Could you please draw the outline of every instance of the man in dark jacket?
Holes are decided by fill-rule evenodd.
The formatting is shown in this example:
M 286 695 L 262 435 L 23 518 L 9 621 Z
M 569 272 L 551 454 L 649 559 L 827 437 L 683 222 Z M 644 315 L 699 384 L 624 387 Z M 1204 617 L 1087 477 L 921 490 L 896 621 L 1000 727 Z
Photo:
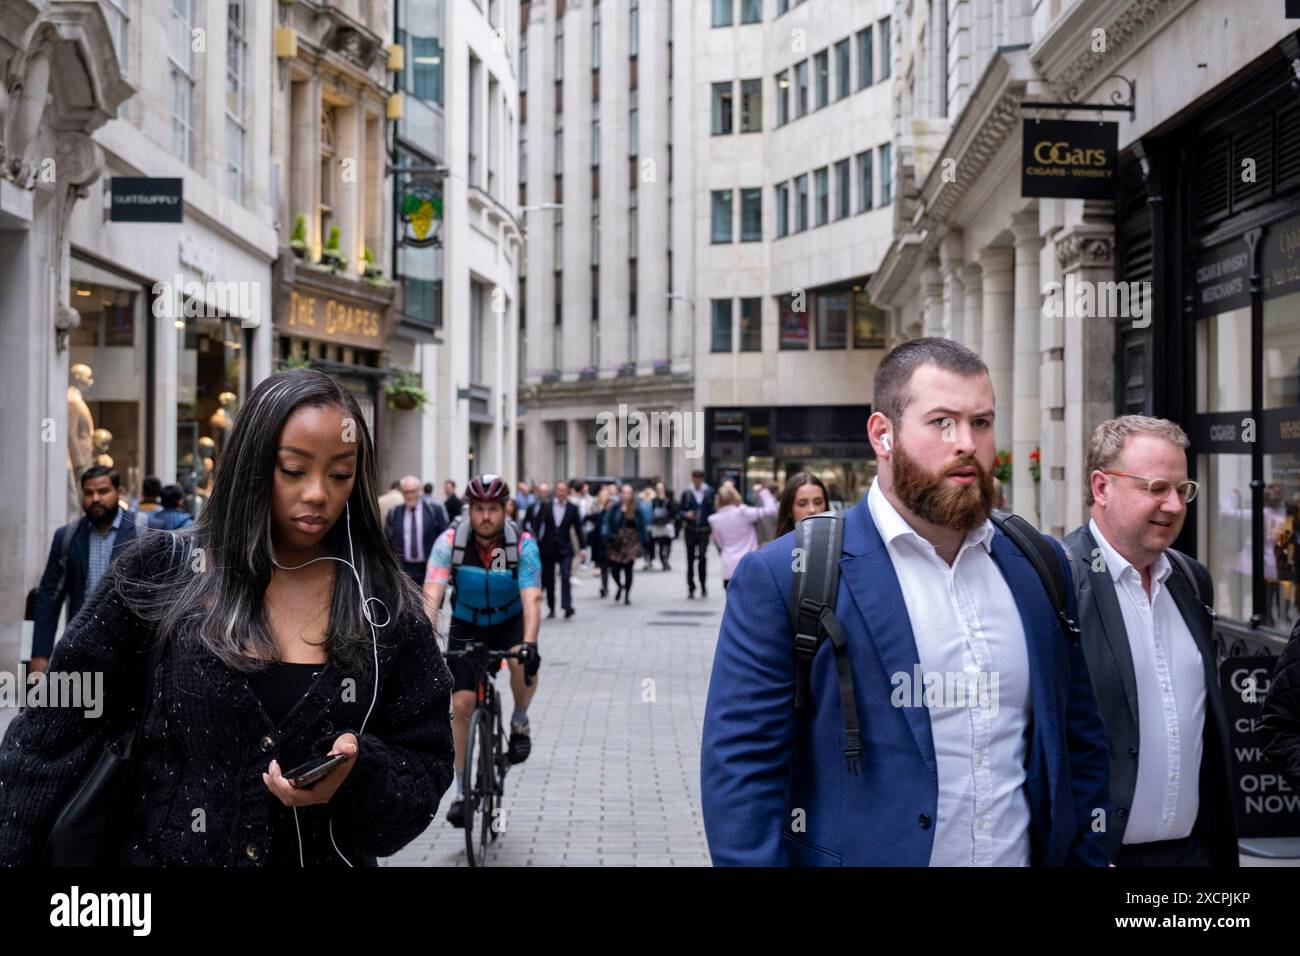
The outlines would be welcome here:
M 714 490 L 703 481 L 704 471 L 697 469 L 692 472 L 692 485 L 682 493 L 678 509 L 682 519 L 687 558 L 687 570 L 688 598 L 695 598 L 695 569 L 698 561 L 699 585 L 702 597 L 707 597 L 707 549 L 710 539 L 711 531 L 708 519 L 714 511 Z
M 193 517 L 183 508 L 184 490 L 180 485 L 171 484 L 162 488 L 160 498 L 163 507 L 148 516 L 147 525 L 152 530 L 178 530 L 194 524 Z
M 531 533 L 537 538 L 542 565 L 542 580 L 548 606 L 548 618 L 555 617 L 555 572 L 558 564 L 561 580 L 561 604 L 567 619 L 575 613 L 572 603 L 570 573 L 574 552 L 570 535 L 576 535 L 579 547 L 585 556 L 587 546 L 579 510 L 575 504 L 568 500 L 568 486 L 565 481 L 555 483 L 554 494 L 539 500 L 530 511 L 526 524 Z
M 60 612 L 66 599 L 68 603 L 67 621 L 71 621 L 102 578 L 112 560 L 136 534 L 134 514 L 119 507 L 121 484 L 119 472 L 102 465 L 96 465 L 86 470 L 81 479 L 84 518 L 56 530 L 38 592 L 31 656 L 30 671 L 45 671 L 53 647 Z
M 448 517 L 449 521 L 453 521 L 460 515 L 462 508 L 462 503 L 461 499 L 456 492 L 456 483 L 451 480 L 444 481 L 445 504 L 444 509 Z
M 1081 640 L 1108 738 L 1112 813 L 1105 830 L 1109 858 L 1119 866 L 1238 866 L 1237 835 L 1231 790 L 1228 718 L 1218 679 L 1212 632 L 1213 587 L 1206 567 L 1172 549 L 1198 486 L 1187 478 L 1187 437 L 1177 423 L 1143 416 L 1123 416 L 1098 425 L 1088 446 L 1086 499 L 1091 519 L 1067 537 L 1078 595 Z
M 449 526 L 448 515 L 440 503 L 422 497 L 420 481 L 414 475 L 401 479 L 400 487 L 404 501 L 403 505 L 393 508 L 386 519 L 385 529 L 388 540 L 407 574 L 422 588 L 424 584 L 428 560 L 438 536 Z

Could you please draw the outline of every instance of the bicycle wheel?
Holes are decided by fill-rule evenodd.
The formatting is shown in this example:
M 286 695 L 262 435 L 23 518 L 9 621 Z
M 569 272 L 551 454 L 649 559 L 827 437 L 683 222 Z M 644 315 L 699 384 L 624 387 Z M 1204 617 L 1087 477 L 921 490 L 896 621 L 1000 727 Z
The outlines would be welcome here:
M 486 711 L 480 708 L 472 713 L 468 730 L 465 754 L 466 759 L 465 772 L 464 823 L 468 864 L 472 867 L 484 865 L 492 819 L 494 782 L 491 761 L 491 743 Z
M 504 803 L 504 781 L 509 764 L 503 749 L 504 730 L 498 703 L 494 716 L 493 725 L 493 732 L 491 736 L 491 765 L 493 769 L 494 781 L 494 809 Z M 492 826 L 489 838 L 494 842 L 500 835 L 498 826 Z M 502 820 L 502 825 L 507 821 Z

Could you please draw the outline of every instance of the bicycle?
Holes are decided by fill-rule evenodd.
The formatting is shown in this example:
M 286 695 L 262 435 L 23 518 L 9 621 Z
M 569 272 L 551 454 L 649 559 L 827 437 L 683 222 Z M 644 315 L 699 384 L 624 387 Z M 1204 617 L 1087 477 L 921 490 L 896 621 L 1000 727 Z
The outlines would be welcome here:
M 465 749 L 463 816 L 468 864 L 472 867 L 486 865 L 486 848 L 500 836 L 495 812 L 504 796 L 504 780 L 510 765 L 506 755 L 504 722 L 493 676 L 509 659 L 523 660 L 519 651 L 497 651 L 480 642 L 471 642 L 460 649 L 449 649 L 444 656 L 467 659 L 475 668 L 476 706 L 470 717 Z M 532 678 L 525 677 L 526 684 L 532 686 Z M 479 818 L 476 834 L 475 815 Z

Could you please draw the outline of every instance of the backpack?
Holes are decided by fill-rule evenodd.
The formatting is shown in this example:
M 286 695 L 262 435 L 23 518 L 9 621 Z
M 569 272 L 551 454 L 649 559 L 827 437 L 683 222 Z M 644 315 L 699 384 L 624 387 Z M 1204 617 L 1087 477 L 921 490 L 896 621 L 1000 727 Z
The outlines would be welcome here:
M 797 563 L 793 574 L 789 617 L 794 638 L 796 714 L 807 709 L 812 661 L 824 640 L 830 639 L 834 650 L 845 739 L 844 755 L 849 773 L 858 773 L 860 754 L 860 726 L 845 635 L 835 612 L 843 538 L 843 517 L 841 512 L 828 512 L 804 518 L 796 527 L 796 543 L 805 560 Z M 1078 645 L 1080 631 L 1067 612 L 1068 591 L 1065 576 L 1055 553 L 1042 534 L 1021 516 L 994 512 L 989 517 L 996 527 L 1005 533 L 1028 559 L 1041 580 L 1065 635 Z

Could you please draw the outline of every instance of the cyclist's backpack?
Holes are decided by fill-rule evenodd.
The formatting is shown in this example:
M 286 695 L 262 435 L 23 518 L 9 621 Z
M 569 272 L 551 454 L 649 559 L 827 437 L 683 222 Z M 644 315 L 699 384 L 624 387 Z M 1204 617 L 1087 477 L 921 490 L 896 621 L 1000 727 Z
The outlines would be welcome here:
M 858 771 L 860 755 L 860 726 L 845 635 L 835 614 L 839 577 L 839 561 L 843 540 L 843 515 L 835 511 L 806 517 L 796 525 L 796 542 L 803 560 L 796 563 L 792 581 L 790 619 L 794 636 L 796 713 L 807 708 L 812 661 L 824 640 L 830 639 L 834 650 L 845 736 L 844 756 L 850 774 Z M 994 512 L 989 516 L 995 526 L 1006 534 L 1028 559 L 1043 584 L 1064 633 L 1073 643 L 1079 643 L 1079 629 L 1067 612 L 1067 583 L 1056 555 L 1040 532 L 1021 516 Z
M 451 573 L 456 595 L 453 605 L 453 617 L 481 626 L 493 626 L 518 614 L 522 608 L 518 584 L 518 573 L 520 532 L 514 521 L 506 518 L 502 528 L 504 556 L 509 577 L 500 569 L 464 566 L 465 551 L 471 544 L 472 526 L 466 515 L 462 514 L 452 524 L 454 531 L 451 564 Z

